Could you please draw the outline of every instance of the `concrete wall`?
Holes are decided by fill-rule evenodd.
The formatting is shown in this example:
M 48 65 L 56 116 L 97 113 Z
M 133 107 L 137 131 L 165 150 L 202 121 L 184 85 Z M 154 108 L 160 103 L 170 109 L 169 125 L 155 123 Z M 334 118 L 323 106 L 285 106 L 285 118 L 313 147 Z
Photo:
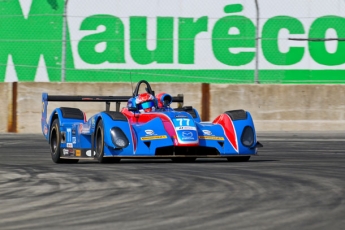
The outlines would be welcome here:
M 211 113 L 211 118 L 227 110 L 238 109 L 244 109 L 250 112 L 254 120 L 257 131 L 310 131 L 341 130 L 345 131 L 345 102 L 344 98 L 345 94 L 345 85 L 211 85 L 211 102 L 212 106 Z
M 250 112 L 254 120 L 257 131 L 304 131 L 345 130 L 345 99 L 345 85 L 244 85 L 210 84 L 211 99 L 210 104 L 210 120 L 227 110 L 244 109 Z M 52 95 L 102 95 L 107 96 L 114 95 L 130 95 L 132 91 L 130 83 L 18 83 L 17 110 L 17 132 L 22 133 L 41 133 L 40 123 L 42 106 L 41 99 L 42 92 L 46 92 Z M 185 97 L 185 105 L 191 105 L 201 113 L 201 84 L 186 84 L 156 83 L 151 86 L 156 93 L 165 92 L 175 96 L 181 92 Z M 0 83 L 1 106 L 0 113 L 0 132 L 7 132 L 8 113 L 12 92 L 10 83 Z M 77 107 L 86 112 L 88 117 L 97 112 L 105 110 L 105 103 L 69 102 L 49 102 L 48 109 L 48 115 L 56 107 L 66 106 L 71 107 Z M 110 109 L 115 109 L 114 102 Z M 125 106 L 124 102 L 121 107 Z
M 18 133 L 40 133 L 41 129 L 40 124 L 42 107 L 41 96 L 42 92 L 46 92 L 51 95 L 87 95 L 110 96 L 130 96 L 133 91 L 130 83 L 20 83 L 18 86 L 18 101 L 17 116 L 18 124 L 17 129 Z M 158 94 L 160 92 L 165 92 L 175 96 L 179 93 L 184 93 L 185 99 L 196 108 L 200 111 L 201 105 L 201 84 L 151 84 L 152 89 Z M 87 113 L 87 118 L 96 113 L 105 110 L 105 102 L 49 102 L 48 107 L 48 117 L 55 107 L 76 107 Z M 111 110 L 115 110 L 115 103 L 111 103 Z M 125 103 L 121 103 L 121 108 L 127 105 Z
M 12 110 L 12 88 L 10 83 L 1 83 L 0 86 L 0 132 L 7 132 L 8 130 L 8 120 L 10 115 L 12 115 L 8 112 Z

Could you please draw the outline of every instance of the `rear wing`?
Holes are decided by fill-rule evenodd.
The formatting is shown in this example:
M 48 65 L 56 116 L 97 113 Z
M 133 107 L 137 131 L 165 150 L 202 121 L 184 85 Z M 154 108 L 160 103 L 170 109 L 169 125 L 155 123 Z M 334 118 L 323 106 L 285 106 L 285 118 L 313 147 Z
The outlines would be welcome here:
M 120 108 L 120 103 L 123 102 L 128 102 L 128 100 L 132 97 L 130 96 L 76 96 L 54 95 L 48 95 L 48 93 L 42 93 L 42 99 L 43 107 L 44 105 L 43 111 L 47 110 L 48 101 L 73 102 L 105 102 L 106 104 L 106 111 L 110 111 L 110 103 L 115 101 L 116 105 L 116 109 L 115 111 L 119 112 Z M 172 102 L 176 102 L 178 103 L 178 107 L 182 107 L 184 99 L 183 94 L 179 94 L 175 97 L 172 97 Z

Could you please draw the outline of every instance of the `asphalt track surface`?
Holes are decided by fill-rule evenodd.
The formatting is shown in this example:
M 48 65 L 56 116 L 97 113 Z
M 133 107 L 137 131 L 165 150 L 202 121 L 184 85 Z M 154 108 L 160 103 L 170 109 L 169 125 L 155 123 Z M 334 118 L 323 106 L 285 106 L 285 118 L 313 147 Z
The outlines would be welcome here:
M 303 133 L 263 133 L 258 135 L 265 148 L 260 149 L 259 156 L 252 157 L 249 162 L 228 162 L 223 159 L 199 159 L 193 163 L 173 163 L 169 160 L 124 160 L 116 164 L 101 164 L 84 160 L 77 164 L 54 164 L 50 158 L 49 147 L 42 135 L 30 135 L 0 134 L 0 229 L 84 229 L 173 229 L 280 229 L 345 229 L 345 134 L 321 133 L 317 134 Z

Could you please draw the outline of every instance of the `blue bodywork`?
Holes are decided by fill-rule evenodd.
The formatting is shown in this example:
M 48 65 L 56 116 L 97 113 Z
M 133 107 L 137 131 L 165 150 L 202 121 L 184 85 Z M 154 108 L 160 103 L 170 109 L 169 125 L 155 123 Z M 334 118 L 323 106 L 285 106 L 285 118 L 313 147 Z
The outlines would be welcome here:
M 258 143 L 256 138 L 256 134 L 253 121 L 249 112 L 245 111 L 245 117 L 241 119 L 234 119 L 231 121 L 235 131 L 236 141 L 231 142 L 229 137 L 232 135 L 226 133 L 226 129 L 220 124 L 208 122 L 202 122 L 197 111 L 193 108 L 188 111 L 175 110 L 171 108 L 146 114 L 145 116 L 152 117 L 146 121 L 135 120 L 135 111 L 133 119 L 114 111 L 110 113 L 107 111 L 100 112 L 94 115 L 87 120 L 83 116 L 79 115 L 74 118 L 64 115 L 64 111 L 78 111 L 78 109 L 65 108 L 65 107 L 54 109 L 47 122 L 48 93 L 42 93 L 42 118 L 41 120 L 42 132 L 47 141 L 50 142 L 50 137 L 51 127 L 54 120 L 58 118 L 61 137 L 60 149 L 61 147 L 61 157 L 75 159 L 94 159 L 97 146 L 95 138 L 98 124 L 102 120 L 104 133 L 104 157 L 119 157 L 123 158 L 138 157 L 172 157 L 180 154 L 185 155 L 199 157 L 224 157 L 244 155 L 248 156 L 257 154 Z M 115 127 L 120 128 L 128 140 L 128 144 L 125 148 L 120 148 L 114 144 L 112 137 L 111 130 Z M 242 142 L 241 138 L 246 127 L 250 127 L 253 132 L 253 143 L 249 146 L 245 146 Z M 116 119 L 119 115 L 121 119 Z

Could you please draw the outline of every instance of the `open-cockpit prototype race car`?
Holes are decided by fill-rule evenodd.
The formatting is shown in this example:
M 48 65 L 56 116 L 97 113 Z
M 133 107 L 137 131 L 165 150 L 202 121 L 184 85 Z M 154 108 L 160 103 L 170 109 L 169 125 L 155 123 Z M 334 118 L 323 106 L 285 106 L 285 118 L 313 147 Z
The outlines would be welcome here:
M 147 81 L 143 80 L 138 82 L 132 96 L 63 96 L 42 94 L 42 114 L 41 125 L 43 134 L 50 146 L 52 160 L 56 163 L 76 163 L 82 159 L 93 159 L 102 163 L 111 162 L 119 162 L 121 158 L 169 158 L 176 162 L 191 162 L 198 158 L 226 158 L 230 161 L 248 161 L 251 156 L 257 154 L 257 149 L 262 146 L 257 140 L 256 134 L 252 118 L 249 112 L 242 110 L 227 111 L 217 117 L 211 122 L 202 122 L 198 112 L 191 106 L 183 106 L 183 94 L 175 97 L 165 93 L 161 93 L 156 96 L 150 85 Z M 47 111 L 48 101 L 106 102 L 106 110 L 96 114 L 87 120 L 84 112 L 77 108 L 63 107 L 54 109 L 47 123 Z M 144 104 L 138 104 L 139 89 L 142 84 L 146 85 L 145 89 L 148 94 L 153 95 L 153 111 L 143 112 Z M 116 111 L 110 111 L 110 102 L 116 102 Z M 120 102 L 127 102 L 127 107 L 120 109 Z M 171 108 L 171 102 L 178 102 L 178 108 Z

